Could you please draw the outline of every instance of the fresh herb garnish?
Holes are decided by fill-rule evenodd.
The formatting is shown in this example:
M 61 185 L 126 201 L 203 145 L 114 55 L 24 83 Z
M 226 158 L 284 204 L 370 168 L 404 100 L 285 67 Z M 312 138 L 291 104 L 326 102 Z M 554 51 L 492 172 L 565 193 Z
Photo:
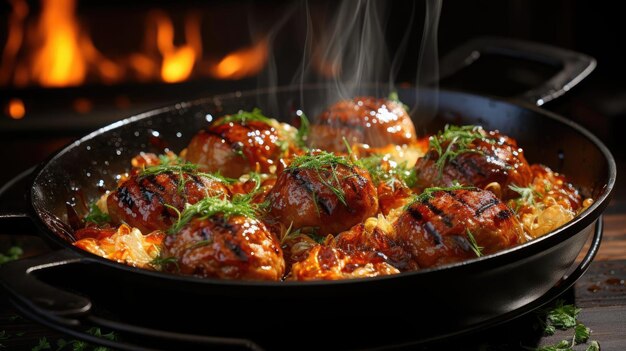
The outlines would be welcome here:
M 198 164 L 188 163 L 181 163 L 179 164 L 162 164 L 148 167 L 143 169 L 138 175 L 138 179 L 142 179 L 146 177 L 169 173 L 178 175 L 177 193 L 183 194 L 185 189 L 186 184 L 189 180 L 184 176 L 185 174 L 203 177 L 225 184 L 231 184 L 237 180 L 222 176 L 218 173 L 212 173 L 200 172 Z
M 111 221 L 111 219 L 109 215 L 105 213 L 97 206 L 96 202 L 92 202 L 89 207 L 89 213 L 84 217 L 84 221 L 86 222 L 90 222 L 94 223 L 98 225 L 101 225 Z
M 237 215 L 253 218 L 256 217 L 257 210 L 256 206 L 250 203 L 250 199 L 244 196 L 241 196 L 232 198 L 232 201 L 221 199 L 217 197 L 208 197 L 203 199 L 192 205 L 188 203 L 182 212 L 179 212 L 178 220 L 172 225 L 168 231 L 169 234 L 174 234 L 178 232 L 194 218 L 200 218 L 205 219 L 217 214 L 221 214 L 226 218 Z
M 573 351 L 571 347 L 570 342 L 567 340 L 563 340 L 558 343 L 553 345 L 549 345 L 542 347 L 531 350 L 538 351 Z
M 34 346 L 31 350 L 32 351 L 40 351 L 46 349 L 51 349 L 51 346 L 46 337 L 41 337 L 43 338 L 39 338 L 38 345 Z
M 443 173 L 443 169 L 446 163 L 453 160 L 461 154 L 466 153 L 477 153 L 482 154 L 483 152 L 479 150 L 470 148 L 470 145 L 477 139 L 492 143 L 496 141 L 487 138 L 483 133 L 482 127 L 478 126 L 454 126 L 446 125 L 443 130 L 436 135 L 430 137 L 429 142 L 430 147 L 434 149 L 438 154 L 438 158 L 435 164 L 439 171 L 440 177 Z
M 409 107 L 400 100 L 399 97 L 398 92 L 394 90 L 395 91 L 391 91 L 388 96 L 388 100 L 396 102 L 402 105 L 405 110 L 408 111 L 409 109 Z
M 483 256 L 482 249 L 483 251 L 484 247 L 479 246 L 476 241 L 473 235 L 469 229 L 466 229 L 466 232 L 469 243 L 472 250 L 477 255 L 475 256 L 479 257 Z
M 557 329 L 563 330 L 574 329 L 574 334 L 571 340 L 563 340 L 556 344 L 544 346 L 539 348 L 528 348 L 526 349 L 537 351 L 553 351 L 572 350 L 575 345 L 586 343 L 591 335 L 591 330 L 577 320 L 578 315 L 582 310 L 570 304 L 565 304 L 564 300 L 558 299 L 551 307 L 538 310 L 537 315 L 539 321 L 539 325 L 542 329 L 545 335 L 553 335 Z M 592 340 L 586 351 L 599 351 L 599 346 L 598 341 Z
M 19 259 L 23 253 L 23 251 L 21 247 L 17 246 L 13 246 L 8 249 L 6 253 L 0 253 L 0 265 L 5 263 Z
M 159 163 L 162 165 L 167 165 L 180 164 L 184 163 L 184 160 L 177 155 L 173 154 L 164 154 L 158 155 Z
M 299 111 L 300 123 L 296 136 L 296 142 L 301 148 L 305 148 L 305 150 L 307 146 L 306 143 L 306 139 L 307 139 L 310 132 L 310 123 L 307 117 L 303 112 Z
M 248 122 L 252 121 L 256 121 L 271 125 L 273 124 L 273 120 L 271 118 L 264 116 L 259 108 L 255 108 L 251 111 L 245 111 L 241 110 L 235 114 L 228 115 L 216 121 L 216 125 L 221 125 L 231 123 L 240 123 L 245 125 Z
M 599 341 L 592 340 L 586 350 L 587 351 L 600 351 L 600 346 L 598 342 Z
M 432 187 L 424 189 L 421 194 L 414 196 L 412 201 L 409 202 L 408 207 L 417 202 L 424 202 L 429 200 L 433 198 L 435 192 L 442 191 L 447 192 L 459 190 L 471 190 L 476 188 L 472 186 L 453 185 L 449 187 Z
M 342 188 L 337 173 L 337 166 L 342 165 L 351 168 L 353 164 L 348 158 L 324 151 L 321 151 L 314 154 L 312 153 L 296 157 L 286 170 L 305 169 L 310 169 L 316 172 L 321 183 L 331 190 L 341 203 L 346 207 L 345 193 Z M 311 194 L 314 198 L 314 203 L 318 204 L 315 200 L 315 194 Z M 330 171 L 330 174 L 325 173 Z
M 542 195 L 533 188 L 532 184 L 527 187 L 521 187 L 514 184 L 510 184 L 509 189 L 519 194 L 521 196 L 514 200 L 517 206 L 516 210 L 523 205 L 536 206 L 536 198 L 541 200 Z
M 198 164 L 188 163 L 182 163 L 180 164 L 162 164 L 148 167 L 144 169 L 139 173 L 139 177 L 142 178 L 167 173 L 178 173 L 181 179 L 183 174 L 187 174 L 205 177 L 225 184 L 231 184 L 235 182 L 235 179 L 225 177 L 217 173 L 200 172 Z
M 358 159 L 357 164 L 368 171 L 371 177 L 373 182 L 377 185 L 384 182 L 393 189 L 395 180 L 398 180 L 404 183 L 407 187 L 412 188 L 415 184 L 417 180 L 417 175 L 415 169 L 407 167 L 407 162 L 397 163 L 389 160 L 386 168 L 384 164 L 385 156 L 378 154 Z
M 576 344 L 586 343 L 590 336 L 591 332 L 589 328 L 584 325 L 580 323 L 578 323 L 575 327 L 575 334 L 574 339 Z
M 170 264 L 175 264 L 178 270 L 178 258 L 176 257 L 163 257 L 159 256 L 150 261 L 150 265 L 159 270 L 163 269 L 163 266 Z

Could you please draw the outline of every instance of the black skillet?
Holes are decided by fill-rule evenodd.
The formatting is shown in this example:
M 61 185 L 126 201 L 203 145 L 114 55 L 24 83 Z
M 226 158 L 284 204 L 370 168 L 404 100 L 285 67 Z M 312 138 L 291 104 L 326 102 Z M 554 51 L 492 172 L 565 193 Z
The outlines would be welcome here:
M 133 268 L 92 255 L 71 245 L 73 219 L 87 212 L 85 204 L 116 184 L 115 176 L 128 168 L 130 158 L 141 151 L 162 153 L 165 147 L 178 153 L 209 118 L 260 106 L 266 114 L 291 122 L 298 108 L 313 116 L 330 103 L 327 87 L 291 87 L 216 96 L 151 111 L 107 126 L 67 146 L 38 167 L 21 175 L 0 190 L 0 200 L 5 200 L 3 219 L 25 217 L 35 222 L 41 235 L 61 249 L 46 255 L 13 262 L 0 267 L 0 283 L 8 291 L 14 304 L 29 317 L 69 334 L 89 338 L 78 331 L 84 325 L 96 325 L 127 333 L 130 343 L 91 340 L 126 350 L 162 349 L 180 342 L 225 348 L 371 348 L 420 343 L 495 325 L 530 311 L 569 288 L 586 269 L 596 253 L 602 234 L 601 214 L 607 206 L 617 173 L 612 155 L 596 137 L 569 120 L 536 107 L 569 89 L 592 70 L 596 61 L 584 55 L 535 44 L 491 39 L 474 41 L 456 51 L 441 63 L 443 73 L 454 71 L 456 63 L 485 52 L 517 56 L 562 64 L 562 71 L 543 86 L 522 96 L 534 105 L 514 100 L 508 101 L 461 92 L 420 89 L 419 102 L 438 101 L 439 114 L 433 120 L 419 113 L 435 106 L 420 106 L 413 118 L 419 133 L 435 132 L 447 124 L 477 124 L 516 137 L 530 163 L 542 163 L 566 175 L 588 196 L 593 196 L 595 203 L 566 225 L 541 238 L 503 252 L 439 268 L 375 278 L 325 282 L 260 282 L 216 280 L 174 275 Z M 415 88 L 398 89 L 400 100 L 412 107 L 418 97 Z M 26 193 L 25 201 L 7 211 L 7 193 Z M 575 259 L 592 235 L 592 244 L 583 261 L 575 265 Z M 386 92 L 367 86 L 353 93 L 379 95 Z

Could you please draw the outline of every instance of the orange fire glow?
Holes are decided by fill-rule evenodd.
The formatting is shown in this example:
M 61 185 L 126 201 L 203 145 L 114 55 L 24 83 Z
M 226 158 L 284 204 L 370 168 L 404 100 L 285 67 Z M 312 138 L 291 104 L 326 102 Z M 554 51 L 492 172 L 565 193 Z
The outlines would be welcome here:
M 19 99 L 11 99 L 7 107 L 8 116 L 14 119 L 22 119 L 25 115 L 25 107 L 23 101 Z
M 79 45 L 79 30 L 75 17 L 75 0 L 43 0 L 42 5 L 42 12 L 40 21 L 38 25 L 37 34 L 43 44 L 41 48 L 35 55 L 33 63 L 33 78 L 43 86 L 52 87 L 79 85 L 84 81 L 87 71 L 87 65 L 85 58 L 81 55 Z
M 240 79 L 254 74 L 260 71 L 264 66 L 267 61 L 268 55 L 268 41 L 265 39 L 259 41 L 251 47 L 238 50 L 226 56 L 215 65 L 211 71 L 214 77 L 221 79 Z
M 255 75 L 265 66 L 268 58 L 268 41 L 264 39 L 229 54 L 218 60 L 209 54 L 203 57 L 203 40 L 201 30 L 201 15 L 196 13 L 186 16 L 184 24 L 184 40 L 182 44 L 175 44 L 175 28 L 171 17 L 165 12 L 158 10 L 151 11 L 146 18 L 145 37 L 146 47 L 112 59 L 100 52 L 81 23 L 76 12 L 77 0 L 41 0 L 41 12 L 35 21 L 26 21 L 30 11 L 26 0 L 10 0 L 13 10 L 9 17 L 7 41 L 2 52 L 0 72 L 0 85 L 59 87 L 76 86 L 89 82 L 93 83 L 114 84 L 126 79 L 141 81 L 161 81 L 169 83 L 181 82 L 196 76 L 208 75 L 220 79 L 239 79 Z

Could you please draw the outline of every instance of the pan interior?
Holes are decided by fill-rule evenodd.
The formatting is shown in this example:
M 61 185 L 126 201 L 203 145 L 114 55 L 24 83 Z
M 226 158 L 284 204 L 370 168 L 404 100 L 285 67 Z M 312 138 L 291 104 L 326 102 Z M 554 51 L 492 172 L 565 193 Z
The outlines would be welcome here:
M 221 115 L 259 107 L 267 115 L 286 122 L 293 122 L 297 119 L 296 110 L 302 110 L 311 118 L 337 99 L 330 98 L 325 87 L 310 87 L 302 90 L 298 87 L 217 96 L 163 108 L 130 118 L 99 130 L 75 142 L 62 150 L 41 167 L 32 187 L 31 198 L 35 211 L 44 224 L 63 241 L 71 240 L 73 223 L 88 212 L 88 204 L 101 196 L 105 191 L 116 187 L 118 175 L 129 170 L 131 158 L 141 152 L 162 153 L 165 149 L 180 153 L 196 132 Z M 521 106 L 517 104 L 459 92 L 420 90 L 420 100 L 431 106 L 418 106 L 413 118 L 418 134 L 424 135 L 438 131 L 446 124 L 478 124 L 489 130 L 496 129 L 517 139 L 530 163 L 542 163 L 568 176 L 570 180 L 580 188 L 585 196 L 604 199 L 611 188 L 615 171 L 611 156 L 601 143 L 585 131 L 564 119 L 535 108 Z M 414 107 L 418 93 L 413 89 L 398 89 L 400 100 L 410 107 Z M 386 92 L 375 89 L 361 89 L 360 95 L 386 96 Z M 434 118 L 419 111 L 432 111 L 437 103 L 439 114 Z

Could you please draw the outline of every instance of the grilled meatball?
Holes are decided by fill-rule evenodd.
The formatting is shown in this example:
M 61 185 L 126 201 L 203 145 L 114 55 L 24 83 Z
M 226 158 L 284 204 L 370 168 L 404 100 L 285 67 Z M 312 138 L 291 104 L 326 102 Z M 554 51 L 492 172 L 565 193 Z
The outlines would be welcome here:
M 212 172 L 219 172 L 224 176 L 237 178 L 243 174 L 253 171 L 259 171 L 265 173 L 273 173 L 282 168 L 280 160 L 287 152 L 294 150 L 295 146 L 290 138 L 289 133 L 296 133 L 294 128 L 276 121 L 267 119 L 258 120 L 254 119 L 246 120 L 237 119 L 229 122 L 230 115 L 217 120 L 207 128 L 197 133 L 192 139 L 187 148 L 185 157 L 188 161 L 199 165 L 205 170 Z
M 527 186 L 532 178 L 532 173 L 521 149 L 515 140 L 496 131 L 485 132 L 481 127 L 465 126 L 463 127 L 448 127 L 440 134 L 431 138 L 430 147 L 426 155 L 418 160 L 415 166 L 417 179 L 415 187 L 419 190 L 429 187 L 440 186 L 450 186 L 458 182 L 465 185 L 472 185 L 480 188 L 484 188 L 493 183 L 499 183 L 497 194 L 503 200 L 518 196 L 509 189 L 509 185 L 514 184 L 521 186 Z
M 365 221 L 354 226 L 347 231 L 341 233 L 332 241 L 331 246 L 339 248 L 348 253 L 363 252 L 368 252 L 381 257 L 388 263 L 402 271 L 416 269 L 408 255 L 400 244 L 394 240 L 393 229 L 391 225 L 384 217 L 379 215 L 379 218 L 370 218 Z
M 194 203 L 207 196 L 213 196 L 228 197 L 229 191 L 225 185 L 218 181 L 204 176 L 187 173 L 169 172 L 143 176 L 140 173 L 132 176 L 124 182 L 107 197 L 107 208 L 113 223 L 125 223 L 137 228 L 145 234 L 155 230 L 167 230 L 178 216 L 173 207 L 180 211 L 184 209 L 185 203 Z
M 438 190 L 419 198 L 402 213 L 394 224 L 396 240 L 410 255 L 415 264 L 422 268 L 437 266 L 499 251 L 524 242 L 525 238 L 520 224 L 513 212 L 491 192 L 475 188 L 470 189 Z
M 223 279 L 271 280 L 280 280 L 285 272 L 285 264 L 279 242 L 268 230 L 264 224 L 257 220 L 238 215 L 226 218 L 220 215 L 215 215 L 205 219 L 194 219 L 180 230 L 177 234 L 166 237 L 162 257 L 172 257 L 176 259 L 177 264 L 168 264 L 166 269 L 177 273 Z
M 317 155 L 309 155 L 296 158 L 291 165 L 280 173 L 275 185 L 265 198 L 269 202 L 268 213 L 268 220 L 277 221 L 286 228 L 291 226 L 293 230 L 309 227 L 315 227 L 319 235 L 336 234 L 376 214 L 378 209 L 378 203 L 376 189 L 372 183 L 368 173 L 364 170 L 352 164 L 346 159 L 327 153 L 321 153 Z M 319 161 L 317 165 L 309 167 L 306 160 Z M 300 164 L 303 159 L 304 163 Z
M 309 254 L 305 260 L 295 263 L 287 279 L 290 280 L 331 280 L 361 278 L 395 274 L 400 273 L 397 269 L 385 262 L 384 256 L 372 254 L 371 252 L 356 252 L 349 254 L 340 249 L 322 245 L 319 245 L 310 250 Z
M 336 103 L 322 113 L 311 127 L 311 133 L 307 142 L 313 147 L 334 152 L 345 151 L 344 136 L 350 144 L 363 143 L 375 148 L 384 147 L 390 144 L 402 145 L 411 143 L 416 141 L 415 128 L 403 105 L 399 102 L 386 99 L 379 99 L 371 97 L 358 97 L 351 100 L 343 100 Z

